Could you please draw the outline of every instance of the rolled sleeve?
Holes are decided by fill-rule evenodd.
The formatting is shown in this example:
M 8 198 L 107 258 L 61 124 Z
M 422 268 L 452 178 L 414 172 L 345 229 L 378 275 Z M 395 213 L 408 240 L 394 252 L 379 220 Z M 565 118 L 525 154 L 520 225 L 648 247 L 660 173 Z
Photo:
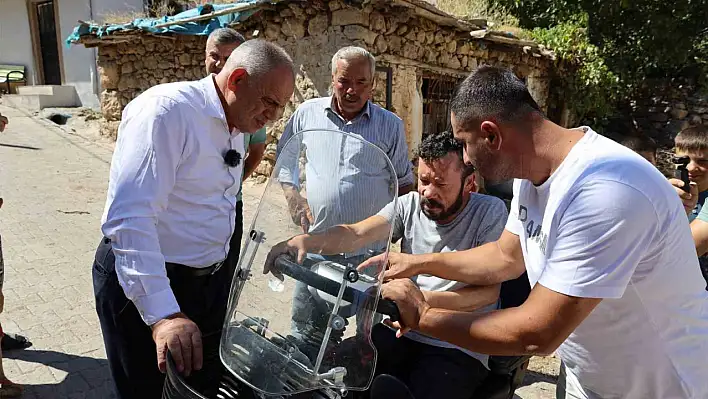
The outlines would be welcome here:
M 515 235 L 520 236 L 523 231 L 523 225 L 519 218 L 518 210 L 519 206 L 519 202 L 518 198 L 521 181 L 519 179 L 515 179 L 513 185 L 513 197 L 511 202 L 509 214 L 506 221 L 505 230 Z
M 396 139 L 388 155 L 392 163 L 398 179 L 398 183 L 399 187 L 410 185 L 414 183 L 414 178 L 412 170 L 412 165 L 408 157 L 408 146 L 406 140 L 403 122 L 398 119 L 396 135 Z
M 134 303 L 145 323 L 149 325 L 179 311 L 179 306 L 171 290 L 165 269 L 165 259 L 161 252 L 157 229 L 158 216 L 167 206 L 169 196 L 174 186 L 177 169 L 185 147 L 186 137 L 179 113 L 175 108 L 166 109 L 159 100 L 148 106 L 141 104 L 132 104 L 143 107 L 132 115 L 127 112 L 121 125 L 111 167 L 111 181 L 109 185 L 109 198 L 102 230 L 103 234 L 110 239 L 115 256 L 115 271 L 127 298 Z

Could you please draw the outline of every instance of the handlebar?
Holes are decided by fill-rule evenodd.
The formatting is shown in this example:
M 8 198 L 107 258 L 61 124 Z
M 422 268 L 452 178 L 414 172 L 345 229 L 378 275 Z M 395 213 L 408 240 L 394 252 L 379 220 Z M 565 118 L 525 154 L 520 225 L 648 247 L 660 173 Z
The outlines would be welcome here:
M 308 285 L 335 297 L 338 295 L 341 283 L 334 281 L 315 273 L 295 262 L 286 254 L 282 254 L 276 258 L 274 265 L 276 270 Z M 399 310 L 395 302 L 390 300 L 379 297 L 376 312 L 389 316 L 392 321 L 400 321 L 400 316 Z M 361 297 L 369 294 L 348 286 L 344 289 L 343 298 L 346 302 L 355 303 Z

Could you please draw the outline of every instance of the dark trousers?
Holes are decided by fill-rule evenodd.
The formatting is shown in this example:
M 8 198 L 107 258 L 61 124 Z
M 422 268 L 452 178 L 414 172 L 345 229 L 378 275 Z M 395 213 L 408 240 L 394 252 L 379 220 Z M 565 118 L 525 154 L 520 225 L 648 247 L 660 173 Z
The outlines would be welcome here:
M 376 375 L 387 374 L 394 376 L 405 384 L 416 399 L 471 399 L 474 392 L 486 377 L 489 371 L 480 361 L 457 349 L 443 348 L 417 342 L 405 337 L 396 338 L 393 330 L 382 324 L 377 324 L 372 330 L 372 340 L 378 352 Z
M 138 398 L 161 399 L 165 376 L 157 368 L 156 346 L 152 338 L 152 331 L 143 321 L 132 301 L 127 298 L 119 284 L 115 270 L 115 258 L 109 240 L 104 238 L 98 246 L 92 271 L 96 308 L 100 322 L 110 369 L 119 399 L 133 399 Z M 212 336 L 220 333 L 224 322 L 230 287 L 240 245 L 232 246 L 224 265 L 212 275 L 196 277 L 179 267 L 173 272 L 168 272 L 171 286 L 182 312 L 197 324 L 203 336 Z M 240 242 L 240 233 L 237 239 L 234 234 L 233 240 Z

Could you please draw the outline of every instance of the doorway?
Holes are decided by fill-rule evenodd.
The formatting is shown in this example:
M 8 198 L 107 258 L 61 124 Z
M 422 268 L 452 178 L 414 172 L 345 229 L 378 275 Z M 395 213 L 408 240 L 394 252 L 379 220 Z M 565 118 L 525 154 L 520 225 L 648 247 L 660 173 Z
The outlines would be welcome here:
M 62 85 L 61 56 L 58 39 L 57 14 L 57 3 L 53 0 L 30 0 L 28 3 L 28 8 L 32 33 L 37 76 L 40 84 L 53 85 Z

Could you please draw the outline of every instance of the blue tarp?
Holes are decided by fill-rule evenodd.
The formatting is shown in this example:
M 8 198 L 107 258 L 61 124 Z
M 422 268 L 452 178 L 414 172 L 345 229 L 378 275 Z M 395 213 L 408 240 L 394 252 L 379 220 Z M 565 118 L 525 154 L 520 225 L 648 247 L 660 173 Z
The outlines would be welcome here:
M 183 20 L 201 15 L 207 3 L 173 16 L 166 16 L 158 18 L 138 18 L 127 24 L 101 25 L 83 23 L 76 27 L 66 41 L 67 47 L 76 42 L 84 35 L 94 35 L 99 37 L 113 34 L 117 32 L 140 30 L 157 34 L 166 34 L 170 33 L 190 35 L 207 35 L 216 29 L 227 26 L 233 23 L 246 20 L 255 13 L 258 9 L 222 15 L 208 20 L 180 23 L 160 28 L 155 28 L 156 25 Z M 216 11 L 220 11 L 241 6 L 247 4 L 266 3 L 262 0 L 235 0 L 230 4 L 208 4 Z

